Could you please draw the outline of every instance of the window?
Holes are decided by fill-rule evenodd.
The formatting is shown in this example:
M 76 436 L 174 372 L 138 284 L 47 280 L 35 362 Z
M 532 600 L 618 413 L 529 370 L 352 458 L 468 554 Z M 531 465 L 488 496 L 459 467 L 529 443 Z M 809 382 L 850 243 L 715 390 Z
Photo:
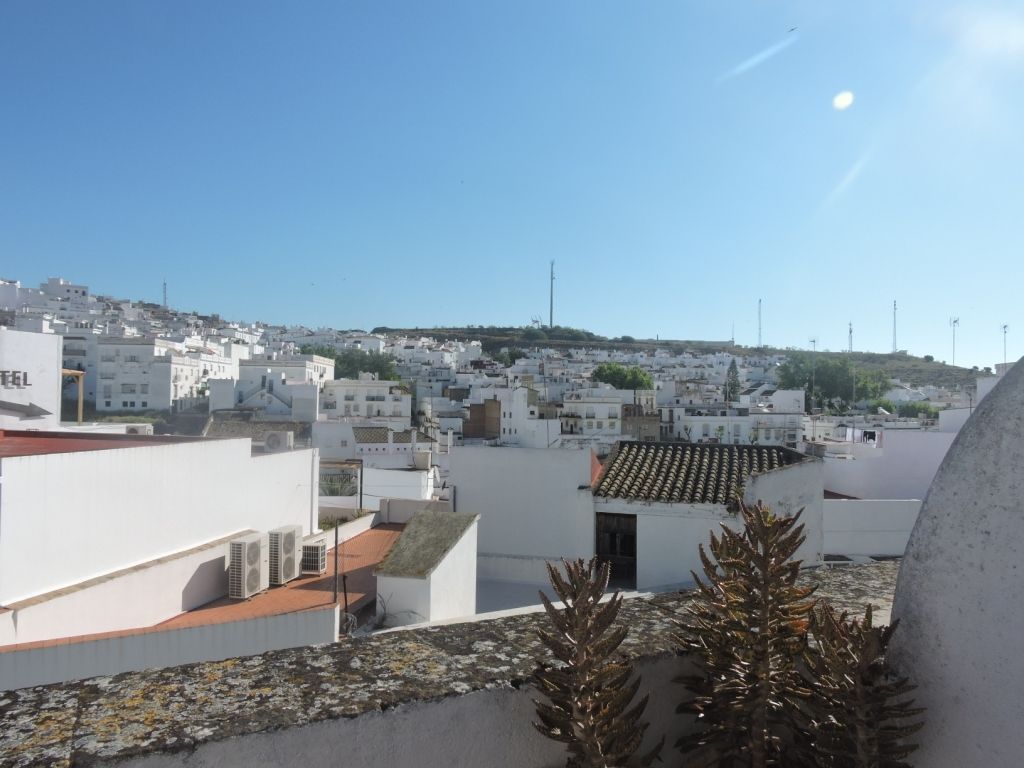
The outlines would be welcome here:
M 702 425 L 702 434 L 705 438 L 706 437 L 710 436 L 710 425 L 706 423 Z
M 148 394 L 149 392 L 149 385 L 148 383 L 144 383 L 140 385 L 141 389 L 140 388 L 140 393 L 144 394 Z
M 148 407 L 148 402 L 146 401 L 142 401 L 141 403 L 141 407 L 145 408 Z
M 128 406 L 128 401 L 122 401 L 122 406 L 123 408 L 127 408 Z
M 111 405 L 111 401 L 109 400 L 105 400 L 105 407 L 110 407 Z
M 121 394 L 131 394 L 136 392 L 136 384 L 131 384 L 123 383 L 121 386 Z
M 604 425 L 604 423 L 601 419 L 596 422 L 596 428 L 599 429 L 603 429 Z
M 129 407 L 133 408 L 136 406 L 135 401 L 131 401 L 129 404 Z

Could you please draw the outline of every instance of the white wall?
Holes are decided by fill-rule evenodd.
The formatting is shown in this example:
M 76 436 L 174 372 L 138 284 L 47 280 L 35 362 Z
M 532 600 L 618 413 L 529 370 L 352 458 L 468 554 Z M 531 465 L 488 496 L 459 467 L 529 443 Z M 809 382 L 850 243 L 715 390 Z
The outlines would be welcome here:
M 383 617 L 384 625 L 391 627 L 428 621 L 430 617 L 431 589 L 427 579 L 394 576 L 381 574 L 377 576 L 377 618 Z
M 316 452 L 308 450 L 251 457 L 249 439 L 189 442 L 83 452 L 3 458 L 0 466 L 4 483 L 0 509 L 0 606 L 200 545 L 243 529 L 267 530 L 286 524 L 299 524 L 309 533 L 316 522 Z M 134 612 L 140 599 L 109 607 L 121 613 L 126 626 L 139 626 Z M 41 547 L 46 556 L 46 568 L 38 567 Z M 180 591 L 182 585 L 166 584 L 168 590 Z
M 710 532 L 720 532 L 720 523 L 734 521 L 736 516 L 726 513 L 721 505 L 657 505 L 665 507 L 687 508 L 661 512 L 651 508 L 637 516 L 637 589 L 643 590 L 693 582 L 691 571 L 700 572 L 699 545 L 708 543 Z M 595 500 L 597 511 L 613 511 L 601 508 Z M 632 509 L 625 512 L 634 513 L 636 509 Z
M 825 488 L 834 492 L 858 498 L 877 499 L 923 499 L 956 433 L 918 430 L 885 430 L 881 449 L 877 453 L 878 458 L 838 459 L 825 458 Z
M 823 506 L 824 518 L 824 550 L 826 554 L 849 555 L 867 555 L 902 556 L 921 507 L 921 500 L 838 500 L 826 499 Z
M 338 606 L 329 607 L 236 621 L 170 630 L 153 630 L 128 635 L 49 645 L 27 649 L 11 649 L 0 651 L 0 691 L 144 669 L 168 667 L 203 661 L 213 661 L 263 653 L 272 650 L 335 642 L 338 634 Z
M 787 466 L 751 477 L 744 490 L 744 502 L 750 506 L 760 500 L 771 507 L 774 513 L 792 515 L 803 509 L 800 522 L 804 527 L 805 540 L 794 556 L 806 566 L 820 564 L 823 559 L 823 502 L 824 490 L 822 461 L 810 458 L 800 463 Z
M 183 556 L 156 562 L 139 569 L 130 569 L 94 584 L 52 598 L 13 607 L 11 625 L 0 625 L 0 645 L 33 642 L 52 638 L 85 635 L 124 629 L 126 612 L 113 607 L 130 605 L 131 627 L 148 627 L 184 611 L 191 610 L 227 594 L 227 577 L 229 542 L 224 540 Z M 238 536 L 252 531 L 239 531 Z
M 50 413 L 32 418 L 22 418 L 23 414 L 12 411 L 0 410 L 0 429 L 53 429 L 59 427 L 61 399 L 62 337 L 53 334 L 31 333 L 0 328 L 0 370 L 17 373 L 18 384 L 14 384 L 14 376 L 8 375 L 6 383 L 0 382 L 0 400 L 26 406 L 32 403 Z M 28 378 L 28 384 L 24 383 L 24 373 Z
M 463 446 L 453 448 L 450 457 L 451 463 L 450 486 L 454 485 L 454 511 L 480 514 L 478 547 L 480 576 L 484 578 L 548 583 L 544 562 L 561 558 L 588 558 L 594 555 L 594 507 L 590 488 L 591 454 L 590 450 L 577 450 Z M 509 555 L 516 569 L 505 569 Z
M 428 578 L 430 594 L 430 609 L 429 620 L 433 621 L 466 617 L 476 613 L 477 550 L 478 540 L 478 522 L 473 522 L 466 530 L 452 549 L 447 553 Z

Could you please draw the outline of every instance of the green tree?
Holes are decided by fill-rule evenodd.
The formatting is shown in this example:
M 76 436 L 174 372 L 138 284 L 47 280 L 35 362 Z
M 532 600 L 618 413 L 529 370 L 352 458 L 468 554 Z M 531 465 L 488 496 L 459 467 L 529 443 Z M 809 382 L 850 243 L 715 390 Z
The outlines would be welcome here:
M 936 408 L 927 402 L 916 401 L 918 402 L 908 402 L 899 404 L 897 408 L 897 412 L 900 417 L 913 418 L 923 416 L 929 418 L 934 418 L 938 412 Z
M 813 407 L 837 410 L 847 408 L 856 402 L 878 398 L 891 386 L 887 377 L 882 371 L 874 369 L 855 371 L 849 360 L 845 356 L 800 352 L 794 352 L 777 368 L 777 379 L 780 389 L 804 389 L 807 393 L 806 401 L 808 410 Z
M 730 363 L 727 373 L 727 377 L 725 389 L 725 398 L 726 402 L 733 402 L 738 398 L 740 390 L 740 381 L 738 367 L 734 358 Z
M 375 373 L 379 380 L 397 380 L 397 373 L 394 366 L 395 358 L 389 355 L 373 351 L 367 352 L 355 349 L 348 349 L 337 352 L 329 347 L 310 345 L 305 345 L 300 348 L 301 354 L 315 354 L 334 359 L 335 365 L 334 378 L 357 378 L 360 372 Z
M 592 381 L 607 383 L 617 389 L 654 389 L 653 379 L 650 374 L 637 366 L 627 368 L 617 363 L 602 363 L 595 367 L 591 376 Z

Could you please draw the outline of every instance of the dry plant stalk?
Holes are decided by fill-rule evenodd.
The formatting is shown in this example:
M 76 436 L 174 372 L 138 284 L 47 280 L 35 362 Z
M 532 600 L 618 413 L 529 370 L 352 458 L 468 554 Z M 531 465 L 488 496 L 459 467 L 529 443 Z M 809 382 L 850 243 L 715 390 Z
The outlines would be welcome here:
M 536 672 L 537 687 L 550 701 L 534 700 L 539 721 L 533 724 L 544 736 L 568 744 L 567 768 L 607 768 L 630 765 L 648 726 L 640 718 L 647 704 L 647 695 L 630 708 L 640 683 L 639 677 L 632 679 L 631 665 L 611 659 L 627 634 L 627 627 L 614 627 L 622 600 L 618 592 L 606 603 L 599 603 L 609 581 L 610 568 L 607 562 L 598 566 L 596 557 L 589 560 L 562 561 L 565 577 L 558 569 L 548 564 L 549 577 L 556 596 L 566 607 L 559 611 L 544 593 L 539 593 L 552 628 L 538 630 L 539 637 L 561 664 Z M 661 750 L 660 743 L 653 751 L 640 759 L 638 765 L 649 766 Z

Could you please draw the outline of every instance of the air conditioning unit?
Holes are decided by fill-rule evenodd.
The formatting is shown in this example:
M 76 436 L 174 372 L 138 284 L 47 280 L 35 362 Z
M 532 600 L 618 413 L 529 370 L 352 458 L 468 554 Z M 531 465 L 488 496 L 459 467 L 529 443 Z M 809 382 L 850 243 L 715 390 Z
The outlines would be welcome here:
M 302 537 L 302 527 L 298 525 L 290 525 L 274 529 L 269 532 L 269 555 L 270 583 L 276 585 L 284 584 L 300 575 L 301 557 L 300 549 Z
M 140 425 L 131 425 L 126 427 L 125 434 L 132 435 L 153 435 L 153 424 L 142 424 Z
M 264 440 L 264 447 L 267 452 L 282 452 L 294 449 L 294 433 L 290 431 L 270 431 L 266 433 Z
M 326 560 L 327 552 L 327 546 L 326 542 L 321 540 L 317 542 L 302 544 L 302 551 L 301 570 L 302 574 L 315 574 L 317 575 L 325 573 L 327 568 Z
M 231 541 L 229 547 L 229 597 L 235 599 L 246 599 L 269 588 L 269 538 L 267 533 L 254 533 Z

